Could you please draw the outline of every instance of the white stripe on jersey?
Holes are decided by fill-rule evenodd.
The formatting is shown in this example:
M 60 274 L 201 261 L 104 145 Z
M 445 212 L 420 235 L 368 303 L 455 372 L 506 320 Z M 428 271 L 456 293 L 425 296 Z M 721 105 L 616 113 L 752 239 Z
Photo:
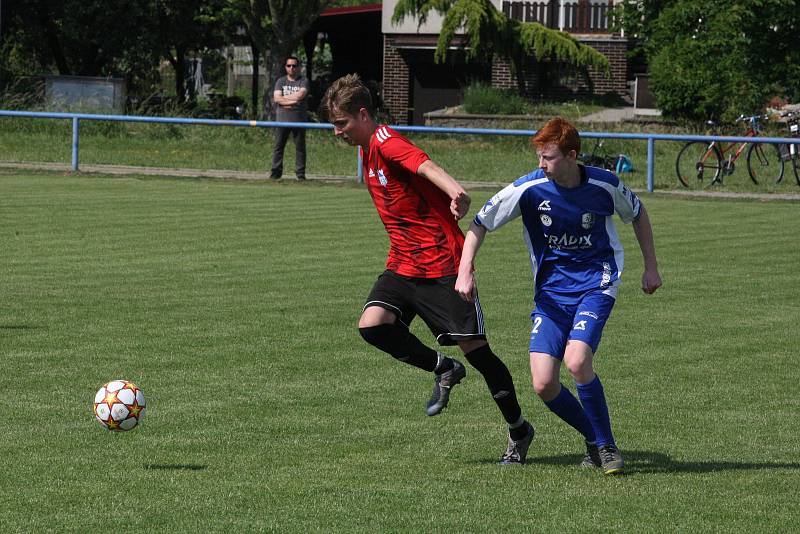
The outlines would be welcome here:
M 608 183 L 597 179 L 590 178 L 586 181 L 591 184 L 605 189 L 612 198 L 614 197 L 615 187 Z
M 603 293 L 612 297 L 616 298 L 622 275 L 624 266 L 624 256 L 623 247 L 618 235 L 612 216 L 606 216 L 605 226 L 611 248 L 612 248 L 617 269 L 617 278 Z
M 641 205 L 639 199 L 629 189 L 625 188 L 623 183 L 619 180 L 619 185 L 616 187 L 606 182 L 590 178 L 587 183 L 600 187 L 606 191 L 612 199 L 615 210 L 623 222 L 627 224 L 633 221 L 639 214 Z
M 508 185 L 492 197 L 481 209 L 475 217 L 475 222 L 483 226 L 489 231 L 493 231 L 517 217 L 521 214 L 519 201 L 521 197 L 526 190 L 531 187 L 548 182 L 548 178 L 544 178 L 534 179 L 520 183 L 516 182 Z
M 379 142 L 382 143 L 384 142 L 391 137 L 390 133 L 385 126 L 381 127 L 376 130 L 376 136 Z
M 538 262 L 535 255 L 535 250 L 533 246 L 529 232 L 527 227 L 523 223 L 523 237 L 527 248 L 529 253 L 529 259 L 530 261 L 533 279 L 535 281 L 537 276 L 538 268 Z

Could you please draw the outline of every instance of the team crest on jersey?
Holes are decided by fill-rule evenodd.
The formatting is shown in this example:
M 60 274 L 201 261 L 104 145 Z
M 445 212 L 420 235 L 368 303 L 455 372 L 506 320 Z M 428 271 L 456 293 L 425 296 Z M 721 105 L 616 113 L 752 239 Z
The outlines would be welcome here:
M 581 225 L 584 229 L 589 230 L 594 226 L 595 220 L 595 215 L 592 213 L 584 213 L 581 217 Z
M 551 217 L 546 214 L 540 214 L 540 219 L 543 225 L 548 227 L 552 225 L 552 221 Z
M 374 178 L 375 176 L 375 174 L 372 168 L 369 169 L 368 177 L 370 178 Z
M 379 169 L 377 175 L 378 173 L 378 179 L 381 185 L 385 187 L 386 187 L 388 182 L 383 170 Z
M 550 200 L 544 200 L 539 204 L 538 209 L 540 211 L 550 211 L 551 209 L 550 204 Z

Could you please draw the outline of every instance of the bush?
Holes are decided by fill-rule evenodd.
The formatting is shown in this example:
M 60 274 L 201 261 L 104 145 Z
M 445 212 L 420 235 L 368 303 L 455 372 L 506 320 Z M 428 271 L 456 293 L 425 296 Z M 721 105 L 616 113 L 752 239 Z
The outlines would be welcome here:
M 725 2 L 721 0 L 677 0 L 672 2 L 651 22 L 646 47 L 654 92 L 665 117 L 700 121 L 711 118 L 730 122 L 740 114 L 758 113 L 775 94 L 790 100 L 800 97 L 800 49 L 797 44 L 796 10 L 786 9 L 786 5 L 797 3 L 780 1 L 742 2 Z
M 533 106 L 512 90 L 504 90 L 493 88 L 484 84 L 478 83 L 474 83 L 466 88 L 464 94 L 464 108 L 465 112 L 473 114 L 498 114 L 502 115 L 523 114 L 530 114 L 533 110 Z

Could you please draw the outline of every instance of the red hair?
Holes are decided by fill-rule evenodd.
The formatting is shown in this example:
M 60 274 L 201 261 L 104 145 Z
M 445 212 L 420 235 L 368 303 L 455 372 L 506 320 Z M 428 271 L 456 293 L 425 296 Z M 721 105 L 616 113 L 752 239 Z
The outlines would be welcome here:
M 581 144 L 580 137 L 575 127 L 570 123 L 561 117 L 555 117 L 547 122 L 531 139 L 531 144 L 537 151 L 547 145 L 556 144 L 564 156 L 572 150 L 579 153 Z

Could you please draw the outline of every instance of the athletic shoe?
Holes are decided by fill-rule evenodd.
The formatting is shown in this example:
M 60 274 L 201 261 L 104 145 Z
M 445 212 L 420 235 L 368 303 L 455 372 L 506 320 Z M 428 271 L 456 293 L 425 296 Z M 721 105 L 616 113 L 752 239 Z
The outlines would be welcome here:
M 270 179 L 275 180 L 279 180 L 281 177 L 281 175 L 275 174 L 271 174 L 270 177 Z
M 428 416 L 433 416 L 439 414 L 448 405 L 451 388 L 460 382 L 466 375 L 466 370 L 462 363 L 457 360 L 453 359 L 453 368 L 443 373 L 436 375 L 433 391 L 430 400 L 428 401 L 426 411 Z
M 619 474 L 623 472 L 624 462 L 622 456 L 615 444 L 608 444 L 600 447 L 599 450 L 599 454 L 601 462 L 601 466 L 605 475 Z
M 599 454 L 599 450 L 596 444 L 586 442 L 586 453 L 580 465 L 581 467 L 594 468 L 600 468 L 602 465 L 601 459 Z
M 528 432 L 525 437 L 515 442 L 509 435 L 508 444 L 508 448 L 501 458 L 499 463 L 504 465 L 517 464 L 521 465 L 525 463 L 528 450 L 534 438 L 535 432 L 534 428 L 530 423 L 526 422 L 528 428 Z
M 298 181 L 305 181 L 306 179 L 307 178 L 303 175 L 298 175 L 296 177 Z

